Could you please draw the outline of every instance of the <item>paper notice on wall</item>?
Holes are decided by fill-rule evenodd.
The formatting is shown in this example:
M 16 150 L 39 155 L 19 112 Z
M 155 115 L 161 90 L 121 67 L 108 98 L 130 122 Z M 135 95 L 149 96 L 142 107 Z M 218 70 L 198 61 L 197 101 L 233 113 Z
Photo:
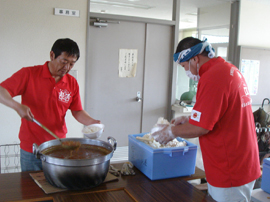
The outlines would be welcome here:
M 119 52 L 119 77 L 134 77 L 136 76 L 137 64 L 137 54 L 138 50 L 136 49 L 120 49 Z
M 245 79 L 248 86 L 249 91 L 250 95 L 256 95 L 258 91 L 258 87 L 259 71 L 260 61 L 258 60 L 250 60 L 242 59 L 241 64 L 241 72 Z

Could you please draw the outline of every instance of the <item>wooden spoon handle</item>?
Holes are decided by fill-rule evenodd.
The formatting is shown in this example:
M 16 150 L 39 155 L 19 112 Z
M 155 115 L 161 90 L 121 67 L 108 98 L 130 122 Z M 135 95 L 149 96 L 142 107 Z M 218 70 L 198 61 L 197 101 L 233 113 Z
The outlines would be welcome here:
M 34 118 L 33 117 L 33 122 L 34 122 L 41 127 L 50 134 L 57 139 L 59 139 L 61 141 L 59 137 L 57 136 L 51 131 L 46 127 L 39 122 Z

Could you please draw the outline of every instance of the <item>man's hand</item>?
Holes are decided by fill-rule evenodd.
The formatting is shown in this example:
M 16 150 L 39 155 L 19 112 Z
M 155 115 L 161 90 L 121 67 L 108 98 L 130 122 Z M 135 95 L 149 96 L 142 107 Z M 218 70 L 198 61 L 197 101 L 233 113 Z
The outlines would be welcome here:
M 261 161 L 261 165 L 263 165 L 263 161 L 265 158 L 269 158 L 270 157 L 270 153 L 269 153 L 265 154 L 265 155 Z
M 160 127 L 160 130 L 155 131 L 157 132 L 152 133 L 152 137 L 158 142 L 162 144 L 165 144 L 170 141 L 174 139 L 175 137 L 172 133 L 171 129 L 171 125 L 163 124 L 159 125 L 158 123 L 157 127 Z
M 29 107 L 25 105 L 20 104 L 15 108 L 17 109 L 15 109 L 17 113 L 18 113 L 21 118 L 24 118 L 29 121 L 33 121 L 33 117 L 34 117 Z

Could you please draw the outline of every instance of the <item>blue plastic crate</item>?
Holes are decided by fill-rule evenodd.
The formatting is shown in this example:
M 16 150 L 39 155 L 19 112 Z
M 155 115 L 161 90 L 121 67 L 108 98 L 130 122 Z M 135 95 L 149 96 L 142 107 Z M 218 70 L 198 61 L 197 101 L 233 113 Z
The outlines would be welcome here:
M 197 145 L 196 145 L 181 138 L 176 138 L 180 141 L 187 141 L 187 146 L 183 147 L 179 147 L 165 148 L 155 149 L 141 141 L 135 138 L 138 136 L 143 137 L 146 133 L 139 134 L 129 135 L 129 161 L 150 179 L 153 180 L 164 179 L 191 175 L 195 173 L 195 169 L 197 150 Z
M 262 176 L 261 189 L 270 194 L 270 158 L 266 158 L 265 160 L 264 158 L 263 169 Z

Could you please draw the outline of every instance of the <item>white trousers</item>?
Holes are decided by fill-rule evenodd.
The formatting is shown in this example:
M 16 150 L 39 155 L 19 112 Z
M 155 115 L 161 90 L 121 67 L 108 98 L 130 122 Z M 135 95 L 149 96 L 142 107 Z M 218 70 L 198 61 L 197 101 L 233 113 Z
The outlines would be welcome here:
M 208 183 L 208 192 L 214 200 L 218 201 L 219 202 L 249 202 L 251 201 L 251 197 L 252 191 L 255 183 L 255 179 L 254 181 L 238 187 L 223 188 L 215 187 L 213 186 Z

